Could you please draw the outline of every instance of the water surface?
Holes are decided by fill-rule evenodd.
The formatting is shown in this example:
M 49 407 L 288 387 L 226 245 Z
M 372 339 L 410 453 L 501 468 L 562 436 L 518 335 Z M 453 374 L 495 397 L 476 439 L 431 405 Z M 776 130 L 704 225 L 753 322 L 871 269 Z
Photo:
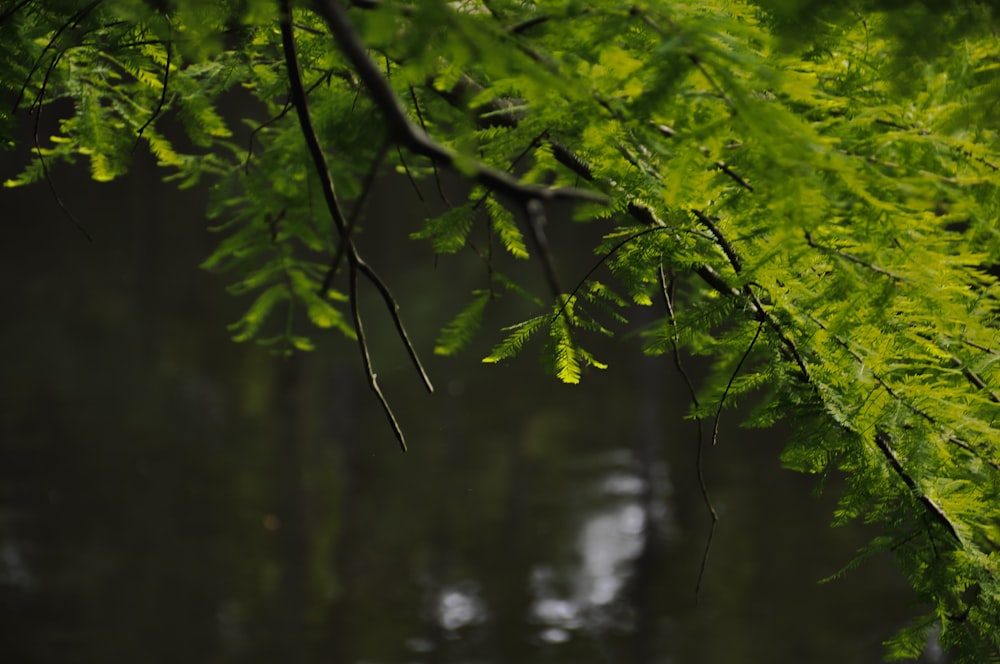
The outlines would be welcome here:
M 354 345 L 334 335 L 318 336 L 319 351 L 286 360 L 229 340 L 226 327 L 246 304 L 224 294 L 225 278 L 195 269 L 214 243 L 200 216 L 201 192 L 179 195 L 147 176 L 109 185 L 88 184 L 75 170 L 59 169 L 62 194 L 97 240 L 87 244 L 62 217 L 46 188 L 3 192 L 4 240 L 0 245 L 0 339 L 6 352 L 0 388 L 0 660 L 7 662 L 201 662 L 502 663 L 567 662 L 832 663 L 880 661 L 883 640 L 919 610 L 889 560 L 878 558 L 834 584 L 816 583 L 841 568 L 873 532 L 858 525 L 829 529 L 837 478 L 822 497 L 811 495 L 817 480 L 780 469 L 781 432 L 745 431 L 727 418 L 717 447 L 706 451 L 706 482 L 720 516 L 698 598 L 695 590 L 710 524 L 695 471 L 696 429 L 685 419 L 686 391 L 668 360 L 644 358 L 636 338 L 599 349 L 613 369 L 587 375 L 581 387 L 562 386 L 544 377 L 532 357 L 495 367 L 478 364 L 494 335 L 459 359 L 430 357 L 437 328 L 456 312 L 483 269 L 462 261 L 435 261 L 417 244 L 381 248 L 370 233 L 361 244 L 404 304 L 402 313 L 439 389 L 424 395 L 379 304 L 369 292 L 365 309 L 380 381 L 407 431 L 411 452 L 402 455 L 362 377 Z M 398 218 L 378 204 L 371 214 L 410 230 L 420 219 Z M 420 209 L 404 190 L 392 195 L 407 209 Z M 509 309 L 498 311 L 494 325 L 512 322 Z

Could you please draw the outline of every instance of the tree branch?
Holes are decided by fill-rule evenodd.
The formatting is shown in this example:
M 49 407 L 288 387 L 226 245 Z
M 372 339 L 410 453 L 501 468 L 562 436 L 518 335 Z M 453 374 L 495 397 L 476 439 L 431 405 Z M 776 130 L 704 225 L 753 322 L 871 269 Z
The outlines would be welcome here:
M 489 187 L 524 206 L 530 201 L 571 200 L 606 203 L 608 199 L 602 194 L 570 187 L 551 188 L 523 183 L 511 175 L 477 162 L 468 162 L 457 154 L 436 142 L 421 128 L 410 120 L 394 92 L 367 52 L 344 7 L 335 0 L 315 0 L 313 6 L 327 23 L 339 47 L 365 85 L 375 104 L 381 111 L 389 133 L 394 139 L 412 151 L 422 155 L 441 165 L 462 172 L 468 171 L 474 180 Z
M 719 228 L 710 217 L 703 212 L 697 209 L 691 209 L 691 211 L 697 218 L 711 233 L 729 261 L 735 272 L 738 274 L 742 271 L 742 264 L 740 258 L 731 244 L 725 237 Z

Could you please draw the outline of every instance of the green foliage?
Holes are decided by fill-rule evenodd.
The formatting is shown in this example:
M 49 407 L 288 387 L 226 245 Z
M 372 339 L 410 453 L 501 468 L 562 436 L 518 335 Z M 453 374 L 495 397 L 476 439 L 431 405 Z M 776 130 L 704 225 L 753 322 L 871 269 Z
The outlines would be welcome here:
M 797 432 L 782 456 L 785 465 L 809 473 L 845 472 L 849 482 L 834 520 L 876 521 L 884 529 L 871 550 L 892 551 L 931 615 L 889 642 L 889 657 L 915 657 L 933 628 L 959 661 L 987 661 L 1000 653 L 1000 501 L 998 284 L 1000 197 L 1000 64 L 990 3 L 814 2 L 783 0 L 648 3 L 497 0 L 486 2 L 356 3 L 338 33 L 337 3 L 318 0 L 296 11 L 293 32 L 312 125 L 330 173 L 319 167 L 289 98 L 289 74 L 275 7 L 265 2 L 171 3 L 168 11 L 136 0 L 26 3 L 0 14 L 0 83 L 18 113 L 64 102 L 59 134 L 38 137 L 34 160 L 8 187 L 45 180 L 48 165 L 84 156 L 98 181 L 121 177 L 141 144 L 181 187 L 208 181 L 221 240 L 203 267 L 233 275 L 230 290 L 250 303 L 232 329 L 237 340 L 255 339 L 282 352 L 313 347 L 299 327 L 335 328 L 364 345 L 356 307 L 356 277 L 370 274 L 350 242 L 369 222 L 361 211 L 371 173 L 395 169 L 440 188 L 441 168 L 476 182 L 471 195 L 411 234 L 441 254 L 478 255 L 492 289 L 474 291 L 470 302 L 443 330 L 434 351 L 449 356 L 468 346 L 498 288 L 524 296 L 537 313 L 508 326 L 484 362 L 508 360 L 539 336 L 546 368 L 563 382 L 578 383 L 587 367 L 604 368 L 587 349 L 592 337 L 618 334 L 634 306 L 655 306 L 660 319 L 645 329 L 650 354 L 694 353 L 711 357 L 713 370 L 691 415 L 712 417 L 722 405 L 753 394 L 759 402 L 751 423 L 769 427 L 784 418 Z M 584 187 L 592 194 L 575 204 L 574 218 L 600 226 L 596 266 L 568 291 L 560 287 L 545 227 L 558 210 L 551 199 L 580 197 L 564 187 Z M 540 264 L 549 283 L 548 303 L 525 285 L 532 278 L 504 255 Z M 249 100 L 250 143 L 236 142 L 230 99 Z M 0 140 L 11 143 L 12 115 L 0 115 Z M 332 286 L 338 269 L 351 275 L 346 293 Z M 351 55 L 374 52 L 373 69 Z
M 465 247 L 471 230 L 476 207 L 474 203 L 471 201 L 463 205 L 456 207 L 441 216 L 431 219 L 421 231 L 413 233 L 411 237 L 415 239 L 428 239 L 432 240 L 434 251 L 439 254 L 451 254 L 456 253 Z
M 465 308 L 449 323 L 444 326 L 435 347 L 435 353 L 442 355 L 454 355 L 466 347 L 480 327 L 485 310 L 491 296 L 490 292 L 485 290 L 475 290 L 473 294 L 473 298 Z
M 494 347 L 488 355 L 482 360 L 486 363 L 497 363 L 503 360 L 516 356 L 533 336 L 545 327 L 550 318 L 546 313 L 504 328 L 502 330 L 508 333 L 505 339 Z

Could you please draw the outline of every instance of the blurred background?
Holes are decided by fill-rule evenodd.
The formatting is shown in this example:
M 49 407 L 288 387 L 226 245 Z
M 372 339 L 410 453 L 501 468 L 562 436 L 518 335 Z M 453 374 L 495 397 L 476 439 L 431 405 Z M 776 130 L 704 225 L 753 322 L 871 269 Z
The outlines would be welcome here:
M 468 254 L 435 261 L 428 245 L 404 240 L 432 210 L 404 180 L 386 179 L 375 190 L 360 248 L 393 290 L 438 390 L 424 393 L 373 290 L 367 291 L 363 308 L 378 377 L 406 432 L 411 451 L 402 455 L 364 378 L 355 344 L 334 333 L 315 333 L 318 350 L 282 360 L 261 347 L 232 343 L 226 328 L 249 303 L 224 292 L 230 280 L 198 269 L 217 241 L 203 216 L 206 191 L 177 191 L 139 150 L 130 176 L 106 185 L 89 181 L 85 164 L 51 169 L 58 194 L 94 237 L 88 243 L 63 214 L 47 185 L 0 190 L 0 348 L 0 663 L 72 662 L 501 663 L 583 662 L 828 663 L 881 661 L 882 641 L 922 610 L 889 559 L 879 556 L 839 581 L 818 584 L 846 564 L 875 531 L 860 524 L 829 528 L 838 492 L 835 477 L 817 497 L 815 479 L 780 469 L 781 432 L 741 430 L 738 413 L 726 411 L 717 447 L 705 451 L 705 478 L 720 516 L 699 597 L 694 593 L 710 524 L 696 474 L 697 426 L 683 418 L 689 397 L 669 358 L 646 358 L 634 334 L 597 348 L 609 371 L 588 373 L 580 386 L 565 386 L 543 375 L 531 349 L 517 361 L 494 367 L 477 361 L 524 310 L 505 305 L 488 318 L 479 344 L 457 359 L 432 356 L 437 331 L 461 309 L 471 288 L 485 286 L 484 268 Z M 550 223 L 564 281 L 574 283 L 594 262 L 576 224 Z M 0 155 L 0 179 L 13 177 L 31 157 L 28 149 Z

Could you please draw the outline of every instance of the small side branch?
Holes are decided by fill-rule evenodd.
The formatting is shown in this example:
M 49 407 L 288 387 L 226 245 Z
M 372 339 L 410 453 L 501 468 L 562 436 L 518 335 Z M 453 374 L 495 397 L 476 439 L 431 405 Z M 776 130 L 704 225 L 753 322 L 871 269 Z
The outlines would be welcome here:
M 716 167 L 742 187 L 751 192 L 755 191 L 753 186 L 744 178 L 734 170 L 727 163 L 722 160 L 718 160 L 714 163 Z
M 552 17 L 549 15 L 541 14 L 505 28 L 507 32 L 512 35 L 518 35 L 523 33 L 538 25 L 548 22 Z M 584 9 L 584 13 L 588 12 Z
M 966 366 L 962 366 L 962 372 L 969 382 L 977 388 L 986 392 L 992 402 L 1000 404 L 1000 395 L 988 387 L 982 378 L 972 370 Z M 952 358 L 957 362 L 957 358 Z
M 543 269 L 547 283 L 554 297 L 559 298 L 562 293 L 555 270 L 554 261 L 544 230 L 546 222 L 544 208 L 541 202 L 536 199 L 532 199 L 525 204 L 525 211 L 527 218 L 527 227 L 535 249 L 542 263 Z
M 439 169 L 436 162 L 432 162 L 432 168 L 435 182 L 441 201 L 450 207 L 453 207 L 445 193 Z M 411 84 L 408 88 L 413 106 L 422 130 L 426 131 L 426 125 L 418 98 L 414 88 Z
M 884 456 L 892 469 L 925 507 L 932 518 L 944 527 L 949 534 L 957 543 L 961 544 L 961 538 L 948 517 L 941 507 L 920 490 L 914 479 L 904 468 L 900 460 L 890 445 L 889 435 L 883 431 L 877 431 L 874 439 L 877 446 Z
M 793 338 L 787 335 L 782 327 L 778 322 L 764 306 L 759 297 L 753 289 L 750 283 L 744 286 L 743 293 L 752 301 L 757 318 L 767 323 L 778 337 L 790 357 L 796 364 L 799 370 L 801 379 L 805 382 L 810 382 L 809 372 Z
M 908 280 L 887 270 L 864 260 L 848 252 L 816 243 L 809 232 L 807 230 L 804 235 L 807 243 L 810 247 L 833 254 L 850 262 L 861 266 L 875 273 L 889 278 L 896 282 L 903 282 Z
M 936 341 L 928 334 L 918 333 L 918 336 L 932 343 L 940 350 L 948 355 L 953 365 L 961 370 L 964 377 L 975 387 L 980 390 L 984 391 L 992 402 L 1000 404 L 1000 395 L 994 390 L 990 388 L 982 377 L 968 366 L 963 360 L 940 343 Z
M 729 296 L 740 296 L 740 291 L 726 282 L 724 278 L 713 268 L 707 264 L 702 264 L 694 267 L 694 271 L 705 283 L 721 294 Z

